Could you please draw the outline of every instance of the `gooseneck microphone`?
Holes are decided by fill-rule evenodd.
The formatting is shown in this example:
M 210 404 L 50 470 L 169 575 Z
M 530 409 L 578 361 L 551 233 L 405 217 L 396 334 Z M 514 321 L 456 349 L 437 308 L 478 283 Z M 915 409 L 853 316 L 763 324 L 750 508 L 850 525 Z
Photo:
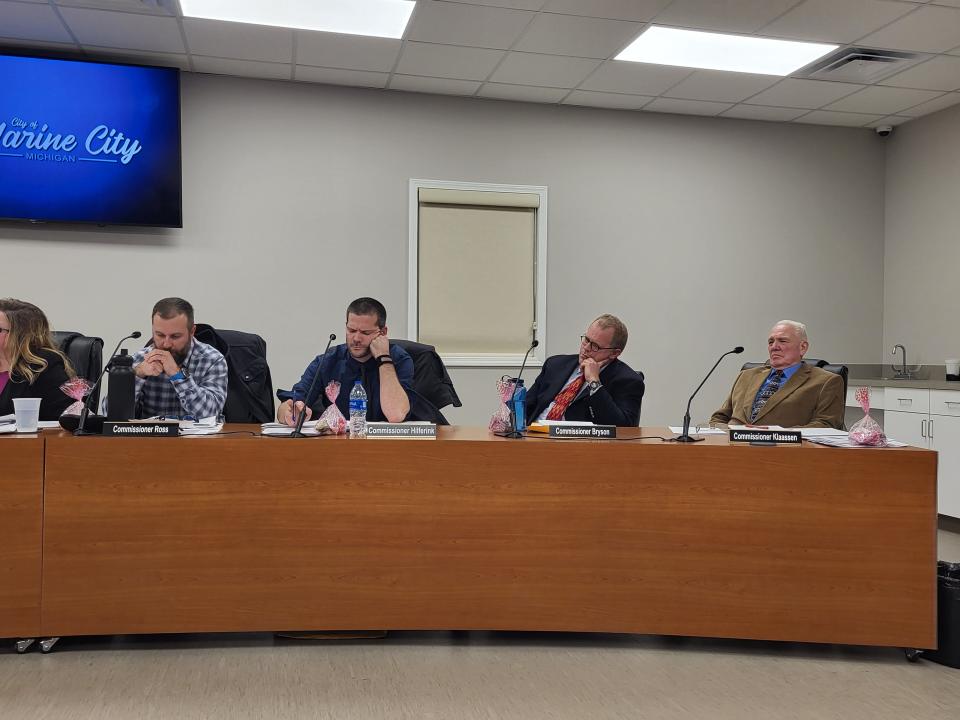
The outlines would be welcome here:
M 139 331 L 134 331 L 120 340 L 104 366 L 99 376 L 87 395 L 80 417 L 78 426 L 73 435 L 88 435 L 97 434 L 86 430 L 86 422 L 89 414 L 91 401 L 105 374 L 110 367 L 113 359 L 119 350 L 122 343 L 129 339 L 136 339 L 141 337 L 142 333 Z
M 539 346 L 539 341 L 534 339 L 526 352 L 521 365 L 520 370 L 515 380 L 509 403 L 509 407 L 511 424 L 511 430 L 501 436 L 509 438 L 523 438 L 522 432 L 518 429 L 515 404 L 515 399 L 522 375 L 524 369 L 530 353 L 534 349 Z
M 336 338 L 336 334 L 332 333 L 329 336 L 327 345 L 324 352 L 321 356 L 321 361 L 318 365 L 316 371 L 303 401 L 304 405 L 298 416 L 297 422 L 293 431 L 289 437 L 298 438 L 308 437 L 302 431 L 306 416 L 308 401 L 314 389 L 317 379 L 320 375 L 320 369 L 322 362 L 332 343 Z M 296 400 L 294 399 L 293 406 L 295 407 Z
M 691 418 L 690 413 L 691 402 L 725 356 L 732 354 L 739 354 L 744 352 L 744 347 L 738 346 L 726 352 L 721 355 L 690 397 L 687 406 L 683 421 L 682 434 L 669 440 L 679 442 L 692 442 L 701 441 L 706 438 L 701 437 L 697 438 L 690 436 L 689 431 Z

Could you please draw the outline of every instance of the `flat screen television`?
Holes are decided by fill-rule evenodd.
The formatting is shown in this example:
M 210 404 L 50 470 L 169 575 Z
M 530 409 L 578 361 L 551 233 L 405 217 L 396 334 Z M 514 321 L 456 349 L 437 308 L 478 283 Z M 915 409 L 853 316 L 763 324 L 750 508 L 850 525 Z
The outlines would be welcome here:
M 0 219 L 173 227 L 182 227 L 182 206 L 179 69 L 149 67 L 0 54 Z

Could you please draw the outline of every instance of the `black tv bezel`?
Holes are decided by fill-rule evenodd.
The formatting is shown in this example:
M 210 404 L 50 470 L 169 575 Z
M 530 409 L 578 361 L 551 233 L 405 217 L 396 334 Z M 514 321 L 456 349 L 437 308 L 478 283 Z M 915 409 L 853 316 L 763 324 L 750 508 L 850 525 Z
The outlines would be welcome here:
M 131 223 L 75 219 L 16 217 L 0 216 L 0 222 L 19 225 L 26 224 L 30 225 L 47 224 L 62 226 L 77 225 L 87 227 L 133 227 L 177 229 L 183 229 L 183 175 L 182 108 L 182 85 L 181 80 L 182 70 L 178 67 L 103 59 L 92 59 L 85 57 L 78 57 L 70 53 L 41 53 L 34 51 L 24 51 L 14 48 L 5 48 L 0 45 L 0 57 L 17 57 L 106 65 L 166 70 L 171 70 L 176 73 L 177 85 L 177 155 L 179 186 L 177 213 L 178 224 Z

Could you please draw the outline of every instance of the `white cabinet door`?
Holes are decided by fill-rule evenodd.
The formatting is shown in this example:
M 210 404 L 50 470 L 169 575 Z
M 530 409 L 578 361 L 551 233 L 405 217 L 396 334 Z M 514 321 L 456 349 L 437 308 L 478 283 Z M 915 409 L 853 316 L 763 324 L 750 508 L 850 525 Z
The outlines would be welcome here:
M 931 448 L 938 451 L 938 513 L 960 518 L 960 417 L 931 416 L 932 429 Z
M 928 415 L 919 413 L 901 412 L 887 409 L 884 413 L 884 434 L 889 438 L 903 442 L 916 447 L 928 448 L 927 435 Z

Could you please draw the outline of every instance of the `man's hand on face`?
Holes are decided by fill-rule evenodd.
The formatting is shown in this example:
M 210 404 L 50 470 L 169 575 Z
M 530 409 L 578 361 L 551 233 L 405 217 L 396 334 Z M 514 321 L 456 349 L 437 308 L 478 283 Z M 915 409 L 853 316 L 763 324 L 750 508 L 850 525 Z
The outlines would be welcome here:
M 369 350 L 374 358 L 384 355 L 389 355 L 389 341 L 385 331 L 372 340 L 369 346 Z
M 146 354 L 144 362 L 154 362 L 159 364 L 163 373 L 171 376 L 177 373 L 180 368 L 170 352 L 165 350 L 155 348 Z
M 580 365 L 584 376 L 585 382 L 599 382 L 600 366 L 594 359 L 588 357 L 583 360 Z

